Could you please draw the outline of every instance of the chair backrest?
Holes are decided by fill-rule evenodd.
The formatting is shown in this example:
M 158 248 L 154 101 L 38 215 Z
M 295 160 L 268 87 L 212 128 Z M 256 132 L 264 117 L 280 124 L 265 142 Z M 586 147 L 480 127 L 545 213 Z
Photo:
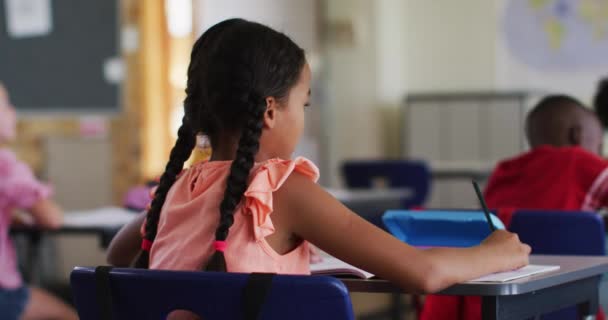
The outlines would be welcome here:
M 204 320 L 225 319 L 244 320 L 243 307 L 243 291 L 250 278 L 249 274 L 209 272 L 187 272 L 115 268 L 110 271 L 108 283 L 112 298 L 112 312 L 115 319 L 165 319 L 170 312 L 176 310 L 188 310 L 197 314 Z M 354 319 L 351 302 L 346 288 L 343 283 L 333 277 L 276 275 L 272 279 L 272 283 L 261 309 L 259 319 Z M 75 302 L 80 318 L 84 320 L 101 320 L 97 291 L 101 288 L 96 281 L 95 267 L 76 267 L 71 274 L 71 283 Z
M 342 171 L 346 184 L 348 188 L 370 188 L 374 187 L 374 182 L 380 179 L 386 182 L 386 187 L 391 188 L 407 188 L 413 190 L 413 195 L 403 200 L 403 208 L 410 208 L 423 205 L 429 193 L 431 181 L 431 176 L 430 171 L 426 163 L 422 161 L 406 160 L 365 160 L 355 161 L 345 161 L 342 167 Z
M 508 230 L 518 234 L 521 241 L 530 245 L 534 254 L 575 255 L 605 255 L 605 234 L 603 221 L 596 213 L 577 211 L 543 210 L 516 210 L 513 215 Z M 577 309 L 573 306 L 541 316 L 541 320 L 558 320 L 577 319 Z
M 509 227 L 510 231 L 517 233 L 522 242 L 529 244 L 532 248 L 532 254 L 586 255 L 605 255 L 605 234 L 603 221 L 597 214 L 590 212 L 550 210 L 519 210 L 514 213 Z
M 383 217 L 383 221 L 389 232 L 402 241 L 414 246 L 423 246 L 468 247 L 477 245 L 490 234 L 490 229 L 483 211 L 464 210 L 460 211 L 452 210 L 422 210 L 418 211 L 398 210 L 392 210 L 386 212 Z M 491 218 L 495 227 L 499 229 L 504 229 L 502 222 L 495 216 L 491 213 Z

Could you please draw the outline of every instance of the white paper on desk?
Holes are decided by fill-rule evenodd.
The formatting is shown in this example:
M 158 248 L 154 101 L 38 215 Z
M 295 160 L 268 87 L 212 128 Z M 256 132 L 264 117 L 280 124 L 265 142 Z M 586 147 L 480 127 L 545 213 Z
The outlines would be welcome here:
M 516 270 L 505 272 L 496 273 L 488 275 L 475 279 L 468 281 L 471 282 L 505 282 L 513 280 L 520 278 L 547 272 L 554 271 L 560 269 L 560 266 L 556 265 L 528 265 Z
M 126 224 L 136 217 L 138 214 L 126 209 L 118 207 L 103 207 L 97 209 L 67 212 L 64 217 L 63 225 L 73 227 L 120 227 Z
M 8 35 L 15 38 L 20 38 L 42 36 L 49 34 L 52 28 L 52 22 L 51 5 L 50 0 L 5 0 L 5 9 Z

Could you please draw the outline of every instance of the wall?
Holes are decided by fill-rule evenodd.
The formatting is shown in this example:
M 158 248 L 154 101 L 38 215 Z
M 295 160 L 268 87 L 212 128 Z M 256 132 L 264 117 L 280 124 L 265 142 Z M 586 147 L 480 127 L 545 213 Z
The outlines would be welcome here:
M 506 51 L 497 38 L 500 32 L 502 7 L 506 0 L 432 1 L 410 0 L 364 0 L 282 1 L 265 0 L 247 1 L 230 0 L 226 1 L 198 0 L 207 7 L 198 13 L 203 23 L 199 30 L 224 18 L 238 15 L 261 21 L 286 31 L 304 46 L 319 48 L 321 58 L 315 69 L 320 85 L 322 111 L 308 137 L 321 141 L 321 155 L 318 162 L 322 170 L 323 183 L 333 186 L 341 186 L 340 165 L 346 159 L 361 158 L 398 157 L 400 143 L 399 114 L 403 99 L 407 93 L 449 91 L 505 90 L 518 89 L 537 89 L 538 76 L 530 81 L 515 79 L 521 86 L 513 85 L 514 80 L 505 80 L 510 76 L 503 60 Z M 564 75 L 542 82 L 547 88 L 560 89 L 576 95 L 585 101 L 589 101 L 593 85 L 588 76 L 570 75 L 577 83 L 584 80 L 585 88 L 569 86 Z M 311 40 L 314 27 L 320 28 L 320 40 Z M 316 1 L 320 7 L 313 8 Z
M 194 11 L 197 36 L 211 26 L 226 19 L 238 17 L 254 21 L 263 23 L 285 33 L 291 37 L 301 46 L 308 51 L 315 51 L 318 47 L 318 42 L 316 28 L 316 15 L 317 1 L 312 0 L 194 0 Z
M 408 91 L 465 90 L 492 89 L 495 83 L 495 37 L 497 30 L 496 1 L 480 0 L 458 1 L 430 1 L 408 0 L 404 15 L 407 25 L 405 30 L 407 45 L 407 71 Z
M 431 1 L 408 0 L 404 17 L 406 21 L 407 47 L 408 89 L 412 91 L 500 89 L 505 90 L 522 89 L 543 92 L 562 92 L 573 95 L 586 102 L 590 102 L 595 89 L 596 83 L 600 76 L 608 74 L 608 68 L 596 68 L 571 71 L 538 71 L 526 66 L 515 58 L 505 44 L 502 35 L 505 21 L 504 12 L 505 6 L 509 0 Z

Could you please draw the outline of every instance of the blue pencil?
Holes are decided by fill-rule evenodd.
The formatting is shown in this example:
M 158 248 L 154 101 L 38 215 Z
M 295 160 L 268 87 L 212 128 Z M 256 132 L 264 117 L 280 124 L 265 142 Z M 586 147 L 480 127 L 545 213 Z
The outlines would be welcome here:
M 482 194 L 478 185 L 476 181 L 473 180 L 472 182 L 476 193 L 484 212 L 491 231 L 492 232 L 496 230 L 496 228 L 493 223 L 491 219 L 490 213 L 488 209 Z

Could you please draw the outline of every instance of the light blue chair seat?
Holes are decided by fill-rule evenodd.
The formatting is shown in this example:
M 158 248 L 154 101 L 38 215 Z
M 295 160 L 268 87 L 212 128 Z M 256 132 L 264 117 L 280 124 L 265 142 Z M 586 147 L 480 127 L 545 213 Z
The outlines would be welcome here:
M 383 217 L 383 222 L 390 233 L 400 240 L 413 246 L 430 247 L 468 247 L 477 245 L 490 234 L 489 226 L 484 213 L 481 211 L 459 211 L 425 210 L 418 211 L 402 210 L 390 210 L 385 213 Z M 499 229 L 505 228 L 499 218 L 492 214 L 491 217 L 494 225 Z

